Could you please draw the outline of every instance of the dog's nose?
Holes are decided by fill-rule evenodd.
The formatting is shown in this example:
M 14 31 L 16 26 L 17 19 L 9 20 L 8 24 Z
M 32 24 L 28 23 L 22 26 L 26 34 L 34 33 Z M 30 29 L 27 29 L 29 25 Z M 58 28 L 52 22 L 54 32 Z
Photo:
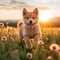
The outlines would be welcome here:
M 32 22 L 33 21 L 29 21 L 31 25 Z

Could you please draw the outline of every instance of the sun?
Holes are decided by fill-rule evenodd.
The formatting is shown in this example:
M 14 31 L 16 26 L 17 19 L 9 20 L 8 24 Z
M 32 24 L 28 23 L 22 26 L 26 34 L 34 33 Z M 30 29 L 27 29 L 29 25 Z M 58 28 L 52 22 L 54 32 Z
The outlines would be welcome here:
M 39 20 L 42 22 L 47 22 L 49 18 L 53 17 L 52 16 L 52 13 L 49 11 L 40 11 L 39 16 Z

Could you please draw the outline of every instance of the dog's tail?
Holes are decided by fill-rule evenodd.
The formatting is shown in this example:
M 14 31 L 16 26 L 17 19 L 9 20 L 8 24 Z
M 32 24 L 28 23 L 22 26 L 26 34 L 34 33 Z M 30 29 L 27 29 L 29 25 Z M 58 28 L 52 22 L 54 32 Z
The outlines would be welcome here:
M 17 26 L 17 28 L 20 28 L 23 23 L 23 21 L 18 21 Z

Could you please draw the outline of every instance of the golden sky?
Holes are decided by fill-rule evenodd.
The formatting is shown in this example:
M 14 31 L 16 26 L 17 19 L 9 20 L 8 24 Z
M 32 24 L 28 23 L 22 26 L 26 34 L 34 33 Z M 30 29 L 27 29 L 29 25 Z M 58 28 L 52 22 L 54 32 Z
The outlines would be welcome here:
M 33 6 L 40 7 L 46 7 L 50 9 L 48 10 L 41 10 L 43 11 L 39 10 L 39 18 L 43 19 L 41 18 L 45 17 L 45 19 L 52 18 L 50 17 L 60 16 L 60 0 L 14 0 L 20 2 L 25 2 Z M 0 11 L 0 20 L 3 19 L 3 20 L 10 19 L 14 19 L 14 20 L 18 19 L 22 19 L 22 10 L 11 10 L 13 9 L 9 10 L 3 10 L 5 9 L 1 10 Z M 0 0 L 0 3 L 5 3 L 5 4 L 12 1 L 13 0 Z M 46 16 L 47 16 L 47 17 L 46 18 Z

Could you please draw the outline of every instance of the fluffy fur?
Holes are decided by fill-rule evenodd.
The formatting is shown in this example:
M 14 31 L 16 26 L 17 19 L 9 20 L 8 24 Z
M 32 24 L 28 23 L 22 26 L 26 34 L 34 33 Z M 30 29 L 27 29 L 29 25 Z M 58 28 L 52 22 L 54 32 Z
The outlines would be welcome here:
M 24 7 L 23 12 L 23 22 L 22 23 L 18 23 L 20 30 L 19 28 L 19 32 L 20 36 L 19 35 L 20 39 L 20 40 L 24 40 L 27 48 L 31 48 L 32 46 L 31 42 L 30 41 L 31 38 L 35 39 L 32 41 L 34 41 L 33 44 L 35 46 L 37 46 L 40 39 L 42 35 L 41 33 L 41 29 L 38 21 L 39 20 L 38 17 L 38 9 L 36 7 L 33 12 L 28 12 Z

